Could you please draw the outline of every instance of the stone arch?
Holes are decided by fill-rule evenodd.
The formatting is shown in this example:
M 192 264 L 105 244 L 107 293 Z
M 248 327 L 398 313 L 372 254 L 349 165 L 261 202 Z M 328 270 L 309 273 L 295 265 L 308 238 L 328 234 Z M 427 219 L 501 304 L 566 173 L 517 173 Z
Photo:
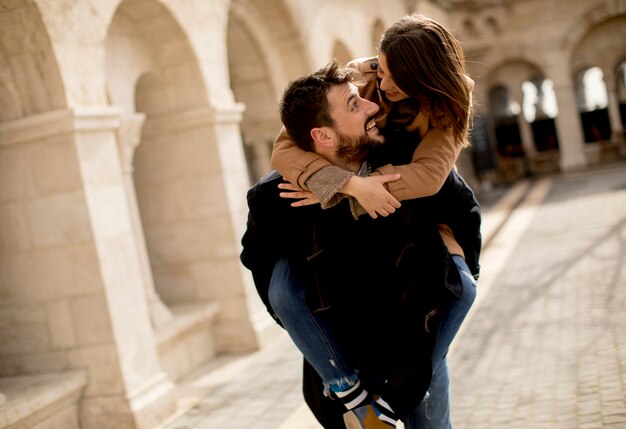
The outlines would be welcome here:
M 220 117 L 210 102 L 207 85 L 202 74 L 199 61 L 183 28 L 172 11 L 156 0 L 125 0 L 120 3 L 111 20 L 106 41 L 106 87 L 109 100 L 121 113 L 118 137 L 136 243 L 146 260 L 141 261 L 153 325 L 157 330 L 175 314 L 192 311 L 201 323 L 197 323 L 194 341 L 207 341 L 195 362 L 201 362 L 217 352 L 242 345 L 234 344 L 229 332 L 235 329 L 231 326 L 247 319 L 244 289 L 238 289 L 236 279 L 240 278 L 239 262 L 232 248 L 232 223 L 227 201 L 223 164 L 216 136 L 216 128 Z M 173 379 L 177 379 L 191 368 L 179 366 L 165 359 L 162 364 Z M 215 338 L 207 325 L 216 307 Z M 233 279 L 229 291 L 222 287 L 224 279 Z M 239 325 L 244 333 L 243 322 Z
M 606 71 L 612 70 L 620 59 L 626 57 L 626 9 L 624 15 L 612 17 L 596 24 L 585 33 L 573 47 L 571 65 L 573 71 L 575 72 L 587 66 L 597 66 Z
M 485 83 L 490 92 L 498 87 L 500 93 L 507 93 L 507 107 L 512 107 L 503 115 L 499 115 L 492 109 L 489 113 L 492 134 L 495 138 L 502 165 L 506 165 L 506 170 L 514 170 L 503 172 L 512 179 L 530 174 L 535 168 L 532 164 L 537 157 L 537 153 L 549 150 L 551 154 L 558 150 L 558 144 L 554 118 L 550 117 L 534 118 L 529 122 L 522 113 L 522 108 L 524 101 L 523 83 L 541 84 L 545 79 L 545 75 L 538 65 L 520 58 L 510 58 L 493 68 L 486 76 Z M 514 162 L 506 158 L 515 158 Z M 550 169 L 556 168 L 550 165 Z
M 17 88 L 17 84 L 13 76 L 13 73 L 10 67 L 3 51 L 0 51 L 0 121 L 15 119 L 21 117 L 23 114 L 23 110 L 19 92 Z
M 59 67 L 41 11 L 35 3 L 26 1 L 3 2 L 0 12 L 0 127 L 0 258 L 2 309 L 17 309 L 6 313 L 6 322 L 0 326 L 0 334 L 3 338 L 3 358 L 0 364 L 0 376 L 14 376 L 54 370 L 48 358 L 54 353 L 69 369 L 70 363 L 65 352 L 72 344 L 59 347 L 55 340 L 54 316 L 36 316 L 50 302 L 64 306 L 70 305 L 73 285 L 74 263 L 82 269 L 92 266 L 94 259 L 88 244 L 92 234 L 86 215 L 81 189 L 81 175 L 76 163 L 76 147 L 65 131 L 69 126 L 61 121 L 67 117 L 65 93 Z M 98 285 L 98 278 L 85 271 L 80 284 Z M 85 321 L 80 316 L 68 315 L 69 325 L 75 320 Z M 39 317 L 36 328 L 32 323 L 33 317 Z M 27 333 L 16 336 L 15 332 Z
M 521 86 L 523 82 L 536 76 L 544 74 L 539 66 L 524 59 L 519 58 L 511 58 L 503 59 L 489 71 L 484 81 L 487 87 L 491 88 L 499 85 L 507 88 L 515 99 L 519 104 L 521 95 Z
M 604 22 L 613 18 L 626 15 L 626 0 L 621 0 L 613 2 L 604 2 L 597 6 L 583 12 L 583 16 L 579 19 L 573 21 L 572 25 L 563 33 L 564 35 L 561 45 L 564 51 L 574 53 L 575 47 L 579 45 L 581 41 L 593 28 Z
M 144 99 L 140 110 L 150 115 L 160 114 L 204 106 L 208 104 L 207 93 L 198 64 L 190 45 L 181 27 L 167 9 L 156 1 L 124 0 L 119 6 L 110 24 L 106 47 L 106 61 L 107 91 L 114 104 L 122 107 L 125 112 L 132 112 L 136 110 L 135 89 L 140 76 L 150 71 L 159 79 L 158 96 L 150 100 Z
M 264 1 L 251 1 L 235 0 L 230 4 L 227 34 L 227 42 L 229 73 L 231 88 L 237 101 L 245 104 L 246 108 L 241 124 L 241 130 L 248 167 L 250 181 L 254 182 L 271 169 L 270 159 L 272 144 L 281 126 L 277 107 L 282 92 L 289 80 L 304 73 L 309 70 L 309 61 L 304 52 L 299 33 L 289 9 L 285 2 L 281 0 Z M 281 25 L 271 25 L 277 22 Z
M 170 272 L 178 270 L 193 258 L 189 255 L 177 258 L 172 252 L 170 240 L 182 241 L 186 222 L 183 214 L 172 214 L 175 210 L 186 211 L 194 208 L 181 206 L 181 195 L 202 180 L 200 173 L 193 179 L 190 165 L 193 154 L 201 151 L 194 139 L 172 138 L 180 130 L 172 129 L 174 122 L 169 117 L 185 111 L 197 109 L 207 105 L 206 93 L 198 66 L 189 44 L 182 30 L 168 10 L 156 1 L 123 0 L 117 9 L 110 24 L 106 45 L 106 64 L 107 92 L 111 103 L 121 108 L 123 125 L 131 118 L 141 118 L 133 123 L 140 129 L 134 134 L 140 141 L 120 143 L 137 147 L 124 162 L 132 176 L 156 289 L 166 302 L 173 304 L 202 298 L 200 287 L 184 275 L 174 276 Z M 197 253 L 194 258 L 202 258 Z
M 33 3 L 25 1 L 13 2 L 12 6 L 6 6 L 0 17 L 0 26 L 7 31 L 0 32 L 0 121 L 13 119 L 63 108 L 67 106 L 64 88 L 58 64 L 46 29 L 37 6 Z
M 595 11 L 602 19 L 595 19 L 592 25 L 585 27 L 585 32 L 579 36 L 571 54 L 571 67 L 572 75 L 576 84 L 576 90 L 579 107 L 578 111 L 583 129 L 584 140 L 597 150 L 601 149 L 595 142 L 608 142 L 614 139 L 623 140 L 623 109 L 620 105 L 620 88 L 617 81 L 616 68 L 617 64 L 626 57 L 626 2 L 622 2 L 624 7 L 618 8 L 617 2 L 612 9 L 606 6 L 601 11 Z M 585 72 L 598 66 L 603 77 L 599 90 L 605 92 L 608 99 L 606 106 L 599 106 L 593 109 L 585 108 L 582 102 L 584 98 L 582 94 L 584 87 L 581 78 Z
M 348 48 L 344 43 L 340 41 L 336 41 L 333 46 L 332 57 L 344 65 L 354 58 L 350 52 Z

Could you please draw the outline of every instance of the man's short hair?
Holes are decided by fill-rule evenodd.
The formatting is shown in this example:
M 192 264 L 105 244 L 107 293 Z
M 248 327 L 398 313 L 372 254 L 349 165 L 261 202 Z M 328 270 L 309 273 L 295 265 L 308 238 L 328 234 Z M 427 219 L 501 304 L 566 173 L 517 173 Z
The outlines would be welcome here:
M 313 73 L 294 80 L 288 85 L 283 94 L 279 106 L 279 111 L 282 122 L 290 136 L 298 146 L 307 151 L 314 151 L 314 144 L 310 132 L 313 128 L 327 126 L 334 126 L 335 123 L 331 115 L 330 108 L 326 95 L 332 86 L 345 84 L 355 81 L 359 75 L 357 70 L 343 67 L 335 60 L 323 68 Z

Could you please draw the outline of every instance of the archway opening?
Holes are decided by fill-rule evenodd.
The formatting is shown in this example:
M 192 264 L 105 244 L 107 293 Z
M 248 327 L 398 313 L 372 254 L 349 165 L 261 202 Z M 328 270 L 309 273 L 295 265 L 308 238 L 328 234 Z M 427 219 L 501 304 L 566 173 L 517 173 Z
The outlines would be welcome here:
M 224 206 L 219 184 L 220 176 L 219 160 L 212 147 L 209 129 L 208 99 L 198 64 L 184 32 L 169 11 L 157 1 L 125 0 L 118 7 L 110 25 L 106 48 L 107 90 L 111 103 L 122 109 L 122 124 L 134 121 L 134 128 L 118 137 L 122 146 L 138 145 L 127 160 L 129 195 L 136 195 L 138 221 L 136 239 L 143 241 L 148 258 L 148 289 L 151 285 L 164 303 L 170 306 L 191 302 L 213 301 L 218 295 L 214 280 L 219 274 L 219 255 L 215 248 L 223 229 L 213 220 L 219 211 L 215 207 Z M 125 141 L 134 138 L 135 142 Z
M 497 151 L 500 156 L 511 158 L 520 158 L 524 156 L 524 150 L 522 146 L 521 136 L 518 123 L 518 116 L 521 110 L 519 104 L 511 99 L 509 92 L 504 86 L 496 86 L 490 91 L 489 95 L 491 114 L 494 120 L 495 133 L 497 141 Z
M 259 41 L 263 36 L 255 36 L 254 31 L 262 32 L 261 27 L 252 28 L 231 10 L 229 17 L 227 33 L 227 41 L 230 85 L 236 100 L 245 104 L 246 108 L 240 126 L 250 182 L 254 183 L 271 169 L 270 159 L 273 142 L 280 128 L 280 121 L 278 117 L 277 106 L 279 94 L 279 89 L 275 87 L 265 53 Z
M 227 32 L 227 48 L 229 75 L 231 88 L 237 102 L 244 104 L 245 109 L 240 126 L 250 181 L 254 182 L 272 169 L 270 160 L 273 143 L 281 127 L 278 111 L 278 103 L 283 90 L 290 80 L 309 71 L 309 59 L 306 55 L 306 49 L 302 43 L 300 27 L 295 23 L 289 3 L 283 0 L 233 0 L 230 4 Z
M 598 67 L 589 67 L 579 72 L 576 78 L 577 99 L 579 112 L 585 140 L 586 143 L 593 143 L 610 140 L 611 136 L 611 128 L 608 109 L 608 98 L 607 91 L 602 70 Z
M 558 109 L 552 81 L 541 76 L 537 76 L 522 83 L 522 91 L 523 95 L 522 110 L 525 119 L 531 126 L 531 127 L 536 152 L 542 152 L 558 150 L 559 146 L 554 118 L 558 115 Z

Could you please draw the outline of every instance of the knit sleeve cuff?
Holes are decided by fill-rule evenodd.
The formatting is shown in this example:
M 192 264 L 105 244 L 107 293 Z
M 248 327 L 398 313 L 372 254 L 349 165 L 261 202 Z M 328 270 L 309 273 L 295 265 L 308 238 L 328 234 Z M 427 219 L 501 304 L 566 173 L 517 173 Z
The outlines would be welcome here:
M 306 182 L 306 186 L 320 201 L 322 209 L 325 209 L 333 206 L 343 199 L 346 195 L 340 193 L 340 191 L 354 174 L 354 173 L 347 171 L 335 166 L 325 166 L 310 176 Z

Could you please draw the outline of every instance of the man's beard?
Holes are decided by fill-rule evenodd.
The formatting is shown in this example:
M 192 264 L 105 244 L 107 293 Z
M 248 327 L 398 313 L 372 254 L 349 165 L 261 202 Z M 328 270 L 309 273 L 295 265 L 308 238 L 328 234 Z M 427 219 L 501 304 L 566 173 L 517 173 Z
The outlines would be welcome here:
M 366 159 L 373 148 L 380 146 L 384 142 L 371 137 L 366 133 L 360 136 L 356 137 L 347 136 L 337 131 L 339 138 L 339 145 L 336 154 L 337 159 L 347 163 L 356 163 L 360 164 Z

